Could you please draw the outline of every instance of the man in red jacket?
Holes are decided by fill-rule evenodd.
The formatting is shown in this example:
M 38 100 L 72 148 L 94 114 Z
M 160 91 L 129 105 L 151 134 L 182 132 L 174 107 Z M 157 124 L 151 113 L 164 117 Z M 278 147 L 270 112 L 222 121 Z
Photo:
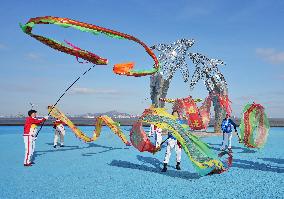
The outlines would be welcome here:
M 24 166 L 33 166 L 31 165 L 35 163 L 31 161 L 33 160 L 32 159 L 35 147 L 35 142 L 37 129 L 37 125 L 41 124 L 43 122 L 48 119 L 48 116 L 45 116 L 45 117 L 41 119 L 37 119 L 36 116 L 37 111 L 35 110 L 29 110 L 28 113 L 29 118 L 28 116 L 26 119 L 24 127 L 24 133 L 23 135 L 25 147 L 25 153 Z

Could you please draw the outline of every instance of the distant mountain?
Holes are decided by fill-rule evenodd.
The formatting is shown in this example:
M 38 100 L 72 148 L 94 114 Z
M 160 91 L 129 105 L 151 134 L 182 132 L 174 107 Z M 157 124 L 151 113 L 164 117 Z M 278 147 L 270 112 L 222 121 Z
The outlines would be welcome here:
M 122 113 L 115 110 L 111 110 L 113 111 L 110 111 L 102 113 L 88 113 L 80 115 L 76 115 L 76 117 L 90 118 L 94 118 L 99 116 L 102 115 L 106 115 L 112 118 L 134 118 L 138 117 L 137 115 L 133 115 L 126 113 Z

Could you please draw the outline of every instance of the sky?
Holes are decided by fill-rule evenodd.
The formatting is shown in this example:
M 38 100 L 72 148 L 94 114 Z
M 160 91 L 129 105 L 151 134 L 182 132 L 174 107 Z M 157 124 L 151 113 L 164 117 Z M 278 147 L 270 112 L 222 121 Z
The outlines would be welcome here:
M 74 57 L 55 50 L 43 44 L 23 33 L 19 27 L 19 23 L 25 24 L 30 18 L 41 16 L 50 16 L 65 17 L 115 30 L 135 36 L 149 46 L 161 43 L 170 44 L 181 38 L 194 39 L 195 43 L 188 52 L 198 52 L 206 55 L 210 58 L 222 59 L 227 64 L 219 68 L 224 75 L 227 82 L 234 115 L 240 116 L 243 107 L 246 103 L 254 101 L 263 105 L 269 117 L 284 117 L 284 23 L 284 2 L 280 0 L 268 1 L 262 0 L 238 1 L 216 0 L 203 0 L 199 1 L 187 0 L 166 1 L 162 0 L 151 1 L 131 0 L 117 1 L 113 0 L 47 1 L 34 0 L 30 1 L 22 1 L 10 0 L 1 2 L 0 11 L 1 15 L 0 48 L 0 90 L 1 94 L 0 103 L 0 115 L 9 115 L 26 114 L 31 107 L 30 103 L 35 104 L 34 108 L 42 115 L 47 114 L 47 105 L 54 104 L 67 87 L 91 65 L 78 63 Z M 154 63 L 143 48 L 134 42 L 126 40 L 119 40 L 101 35 L 94 35 L 69 28 L 64 28 L 54 25 L 39 25 L 34 28 L 34 33 L 61 41 L 67 40 L 79 47 L 109 59 L 109 64 L 105 66 L 96 66 L 75 84 L 69 92 L 63 97 L 57 106 L 64 112 L 70 114 L 94 113 L 115 110 L 135 114 L 140 114 L 151 104 L 150 97 L 150 77 L 129 77 L 117 75 L 112 72 L 113 64 L 131 61 L 135 62 L 135 69 L 150 69 Z M 179 69 L 171 83 L 168 94 L 168 98 L 181 98 L 190 95 L 196 98 L 205 98 L 208 94 L 202 80 L 198 83 L 194 90 L 189 90 L 189 83 L 184 83 Z M 187 62 L 191 76 L 194 70 L 194 66 L 188 57 Z

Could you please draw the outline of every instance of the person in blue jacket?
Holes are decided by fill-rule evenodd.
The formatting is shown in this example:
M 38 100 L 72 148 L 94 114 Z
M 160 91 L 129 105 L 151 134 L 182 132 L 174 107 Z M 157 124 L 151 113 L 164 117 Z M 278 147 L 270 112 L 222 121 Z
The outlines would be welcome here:
M 229 152 L 232 152 L 231 147 L 232 131 L 233 127 L 239 138 L 239 136 L 237 132 L 236 124 L 230 119 L 230 115 L 228 114 L 226 114 L 226 118 L 224 119 L 223 119 L 221 127 L 223 134 L 223 138 L 221 150 L 224 151 L 225 149 L 226 144 L 227 144 Z M 239 139 L 240 141 L 240 138 Z

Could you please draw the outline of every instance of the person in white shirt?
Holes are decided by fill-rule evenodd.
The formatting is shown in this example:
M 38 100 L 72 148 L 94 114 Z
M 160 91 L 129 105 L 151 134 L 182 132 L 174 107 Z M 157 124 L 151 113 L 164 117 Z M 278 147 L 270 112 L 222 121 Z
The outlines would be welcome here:
M 168 133 L 167 144 L 166 152 L 165 157 L 163 163 L 164 163 L 163 168 L 161 171 L 162 172 L 166 172 L 167 170 L 167 166 L 170 159 L 171 154 L 171 150 L 174 148 L 175 148 L 176 154 L 176 168 L 177 170 L 181 170 L 180 166 L 181 158 L 181 154 L 182 150 L 181 145 L 177 139 L 170 133 Z M 174 116 L 177 118 L 178 118 L 178 114 L 177 111 L 173 111 L 172 114 Z
M 55 148 L 57 147 L 57 143 L 60 136 L 60 147 L 64 147 L 64 141 L 65 129 L 63 124 L 65 124 L 62 121 L 57 119 L 54 123 L 54 124 L 53 128 L 55 129 L 54 142 L 54 143 L 53 147 Z
M 162 142 L 162 129 L 152 124 L 151 123 L 149 134 L 148 133 L 149 137 L 152 137 L 154 134 L 155 138 L 155 146 L 156 148 L 160 147 L 160 146 Z

